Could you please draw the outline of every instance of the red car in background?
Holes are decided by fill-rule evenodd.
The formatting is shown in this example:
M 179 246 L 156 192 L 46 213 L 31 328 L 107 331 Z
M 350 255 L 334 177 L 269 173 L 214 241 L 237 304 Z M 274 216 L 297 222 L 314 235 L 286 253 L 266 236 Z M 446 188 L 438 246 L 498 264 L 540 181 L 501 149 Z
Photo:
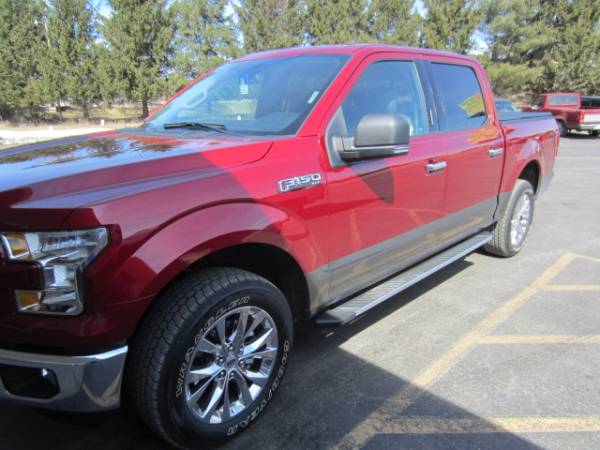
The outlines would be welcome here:
M 598 136 L 600 133 L 600 97 L 586 96 L 582 96 L 578 93 L 549 93 L 539 95 L 534 101 L 531 106 L 523 108 L 524 111 L 542 111 L 551 112 L 556 120 L 561 136 L 566 136 L 571 130 L 586 131 L 592 136 Z

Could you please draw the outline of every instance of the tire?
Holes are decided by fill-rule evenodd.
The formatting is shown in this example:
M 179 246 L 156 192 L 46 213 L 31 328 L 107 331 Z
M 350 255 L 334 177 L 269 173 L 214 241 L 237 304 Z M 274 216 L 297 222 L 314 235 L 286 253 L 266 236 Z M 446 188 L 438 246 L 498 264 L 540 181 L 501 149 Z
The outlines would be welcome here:
M 589 132 L 589 135 L 593 137 L 597 137 L 600 136 L 600 131 L 596 130 L 594 130 Z
M 485 250 L 492 254 L 503 257 L 511 257 L 517 254 L 523 247 L 533 220 L 535 205 L 535 195 L 531 183 L 525 180 L 519 179 L 516 183 L 503 215 L 494 227 L 492 240 L 484 246 Z M 529 205 L 527 209 L 526 204 Z
M 131 345 L 126 377 L 127 388 L 133 405 L 144 422 L 166 441 L 179 448 L 194 448 L 210 442 L 217 442 L 229 439 L 255 421 L 267 405 L 280 383 L 288 362 L 293 336 L 293 323 L 289 305 L 281 292 L 269 281 L 252 273 L 232 268 L 210 268 L 187 276 L 171 286 L 151 308 L 141 324 Z M 236 332 L 243 316 L 247 324 L 243 333 Z M 220 343 L 224 341 L 230 342 L 229 351 Z M 225 408 L 225 397 L 229 400 L 229 408 Z M 235 335 L 243 337 L 238 341 Z
M 565 125 L 562 121 L 556 121 L 557 123 L 558 128 L 560 137 L 565 137 L 568 135 L 568 131 Z

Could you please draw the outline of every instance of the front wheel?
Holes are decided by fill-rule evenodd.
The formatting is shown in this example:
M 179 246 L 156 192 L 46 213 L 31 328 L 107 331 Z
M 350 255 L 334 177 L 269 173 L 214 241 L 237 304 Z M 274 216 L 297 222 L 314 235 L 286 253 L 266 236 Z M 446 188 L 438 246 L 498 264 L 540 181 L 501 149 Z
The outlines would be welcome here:
M 589 135 L 593 137 L 597 137 L 600 136 L 600 131 L 598 130 L 593 130 L 589 132 Z
M 493 238 L 484 248 L 487 252 L 504 257 L 510 257 L 516 255 L 523 247 L 533 220 L 535 201 L 535 195 L 531 183 L 525 180 L 518 179 L 509 199 L 508 204 L 502 216 L 495 226 L 493 232 Z
M 193 448 L 209 441 L 223 441 L 244 429 L 256 419 L 270 401 L 282 378 L 288 361 L 293 332 L 291 311 L 282 293 L 266 279 L 246 271 L 230 268 L 212 268 L 191 274 L 177 282 L 159 299 L 141 325 L 132 344 L 127 381 L 133 402 L 142 419 L 164 439 L 179 448 Z

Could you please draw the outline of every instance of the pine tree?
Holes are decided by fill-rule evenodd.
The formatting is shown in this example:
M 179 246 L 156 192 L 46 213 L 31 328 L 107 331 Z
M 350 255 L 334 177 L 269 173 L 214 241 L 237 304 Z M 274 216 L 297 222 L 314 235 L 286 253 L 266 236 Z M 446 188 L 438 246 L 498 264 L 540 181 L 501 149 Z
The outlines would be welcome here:
M 65 98 L 70 98 L 81 107 L 85 118 L 89 118 L 89 105 L 98 90 L 95 78 L 95 63 L 92 49 L 94 36 L 92 10 L 87 0 L 48 0 L 47 35 L 48 48 L 41 60 L 44 85 L 49 97 L 56 101 L 61 120 L 62 116 L 61 103 Z
M 475 0 L 424 0 L 424 5 L 427 11 L 426 17 L 423 22 L 423 30 L 422 41 L 423 45 L 429 48 L 448 50 L 465 54 L 472 46 L 472 39 L 475 31 L 480 23 L 481 16 L 477 1 Z
M 483 5 L 484 19 L 482 31 L 487 37 L 489 49 L 489 61 L 486 65 L 495 88 L 500 93 L 544 92 L 578 90 L 582 92 L 593 92 L 600 83 L 599 74 L 600 36 L 600 3 L 583 0 L 489 0 Z
M 26 108 L 30 118 L 37 116 L 37 110 L 45 100 L 41 82 L 39 62 L 41 55 L 47 48 L 44 36 L 43 19 L 44 6 L 41 0 L 0 0 L 0 119 L 10 118 Z
M 344 44 L 364 41 L 368 39 L 366 13 L 368 5 L 365 0 L 307 0 L 307 29 L 309 43 L 314 45 L 321 44 Z
M 582 93 L 594 93 L 600 84 L 600 2 L 593 2 L 586 0 L 561 1 L 557 11 L 561 18 L 556 31 L 557 38 L 549 67 L 545 71 L 547 89 L 555 91 L 578 91 Z
M 367 12 L 367 19 L 368 39 L 376 42 L 393 44 L 408 45 L 414 46 L 418 45 L 419 31 L 421 19 L 419 14 L 414 11 L 415 0 L 370 0 Z
M 297 0 L 240 0 L 235 6 L 238 19 L 240 33 L 243 41 L 243 47 L 246 52 L 252 52 L 278 48 L 297 46 L 303 43 L 304 39 L 303 26 L 304 28 L 305 12 L 302 3 Z
M 234 25 L 231 18 L 224 15 L 228 0 L 178 0 L 173 4 L 174 18 L 177 28 L 175 34 L 175 54 L 173 64 L 178 74 L 186 80 L 195 78 L 203 72 L 238 54 Z
M 142 116 L 146 117 L 149 112 L 148 103 L 152 96 L 164 93 L 166 82 L 166 75 L 168 68 L 168 58 L 172 47 L 173 31 L 172 13 L 167 7 L 167 0 L 110 0 L 112 15 L 106 20 L 102 29 L 102 33 L 114 62 L 114 67 L 117 68 L 116 79 L 128 98 L 142 101 Z

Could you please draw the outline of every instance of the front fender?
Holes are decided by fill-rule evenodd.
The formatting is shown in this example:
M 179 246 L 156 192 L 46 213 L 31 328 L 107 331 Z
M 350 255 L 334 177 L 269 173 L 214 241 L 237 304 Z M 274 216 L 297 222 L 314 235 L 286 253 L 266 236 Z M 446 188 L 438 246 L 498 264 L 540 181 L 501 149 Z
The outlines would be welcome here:
M 278 208 L 253 202 L 238 202 L 217 205 L 193 212 L 171 223 L 154 234 L 141 245 L 116 272 L 114 281 L 120 292 L 127 300 L 154 296 L 164 288 L 167 284 L 188 267 L 208 255 L 218 250 L 235 245 L 249 243 L 259 243 L 273 245 L 289 253 L 306 273 L 321 264 L 324 256 L 317 253 L 318 248 L 305 225 L 298 219 Z

